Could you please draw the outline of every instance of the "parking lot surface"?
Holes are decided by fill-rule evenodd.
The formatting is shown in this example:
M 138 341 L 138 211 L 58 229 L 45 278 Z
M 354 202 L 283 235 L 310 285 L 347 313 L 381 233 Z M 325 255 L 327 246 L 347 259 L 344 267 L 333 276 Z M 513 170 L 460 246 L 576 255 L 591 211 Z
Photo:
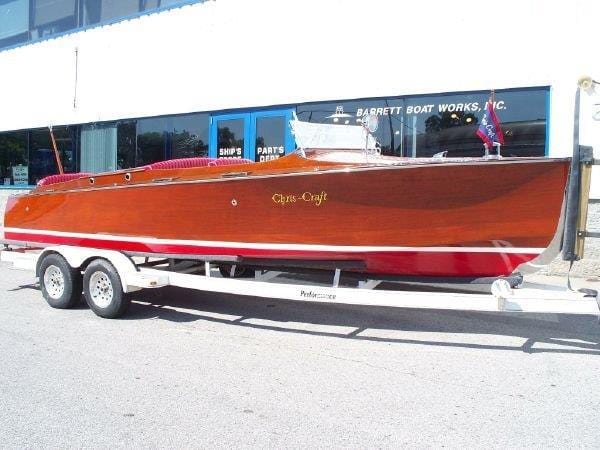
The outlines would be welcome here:
M 307 303 L 207 293 L 171 288 L 136 293 L 128 314 L 121 320 L 107 320 L 96 317 L 84 304 L 74 310 L 56 310 L 46 306 L 32 273 L 11 270 L 0 264 L 0 442 L 2 447 L 317 447 L 371 448 L 376 447 L 597 447 L 600 436 L 597 423 L 600 412 L 600 325 L 594 316 L 473 313 Z

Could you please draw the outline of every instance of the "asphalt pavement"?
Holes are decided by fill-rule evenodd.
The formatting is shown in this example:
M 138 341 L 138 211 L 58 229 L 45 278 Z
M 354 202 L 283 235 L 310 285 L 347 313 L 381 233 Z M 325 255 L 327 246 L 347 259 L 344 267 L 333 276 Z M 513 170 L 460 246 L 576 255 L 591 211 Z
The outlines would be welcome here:
M 0 448 L 247 447 L 275 448 L 474 447 L 512 448 L 517 447 L 598 447 L 599 438 L 600 402 L 600 326 L 593 316 L 474 313 L 306 303 L 250 297 L 240 297 L 170 288 L 136 293 L 127 317 L 117 320 L 99 319 L 84 305 L 72 310 L 54 310 L 45 303 L 32 273 L 10 270 L 0 265 Z

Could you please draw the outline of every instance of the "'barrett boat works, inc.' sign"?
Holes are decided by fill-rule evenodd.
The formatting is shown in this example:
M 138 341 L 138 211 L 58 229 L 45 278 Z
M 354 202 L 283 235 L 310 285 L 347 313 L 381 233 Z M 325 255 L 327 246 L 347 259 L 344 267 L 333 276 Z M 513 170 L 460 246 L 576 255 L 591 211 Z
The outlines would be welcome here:
M 486 103 L 476 102 L 459 102 L 457 103 L 443 103 L 435 104 L 435 103 L 419 105 L 409 105 L 404 108 L 403 106 L 375 107 L 371 107 L 367 105 L 363 108 L 357 108 L 356 113 L 356 117 L 361 117 L 367 114 L 382 116 L 393 115 L 400 115 L 405 108 L 405 114 L 430 114 L 435 113 L 456 112 L 473 113 L 480 112 Z M 507 109 L 504 100 L 494 102 L 494 108 L 497 110 L 503 110 Z

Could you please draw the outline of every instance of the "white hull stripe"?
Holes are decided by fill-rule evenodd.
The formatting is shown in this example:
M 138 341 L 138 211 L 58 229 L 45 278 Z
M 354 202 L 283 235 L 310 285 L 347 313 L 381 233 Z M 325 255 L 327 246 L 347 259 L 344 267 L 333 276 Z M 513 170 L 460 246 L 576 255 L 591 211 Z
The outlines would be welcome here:
M 304 244 L 258 243 L 223 241 L 180 240 L 174 239 L 163 239 L 150 237 L 130 236 L 122 236 L 106 234 L 77 233 L 30 229 L 12 228 L 6 227 L 4 233 L 14 233 L 38 235 L 66 238 L 78 238 L 125 242 L 133 242 L 158 245 L 175 245 L 205 247 L 275 250 L 319 251 L 336 252 L 355 252 L 359 253 L 370 252 L 428 252 L 469 253 L 540 254 L 545 249 L 541 248 L 498 247 L 412 247 L 390 246 L 348 246 Z

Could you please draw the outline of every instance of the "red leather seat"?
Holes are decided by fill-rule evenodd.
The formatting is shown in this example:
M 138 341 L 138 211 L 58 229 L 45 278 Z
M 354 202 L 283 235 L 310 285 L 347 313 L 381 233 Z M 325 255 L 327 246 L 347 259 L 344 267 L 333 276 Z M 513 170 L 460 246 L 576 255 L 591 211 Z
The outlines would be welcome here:
M 253 163 L 255 162 L 253 161 L 248 159 L 240 158 L 217 158 L 219 159 L 215 159 L 209 163 L 209 166 L 214 166 L 235 165 Z
M 58 174 L 52 175 L 45 177 L 38 181 L 37 185 L 42 186 L 64 182 L 93 175 L 89 173 L 66 173 L 64 174 Z
M 146 166 L 145 167 L 151 170 L 168 169 L 188 168 L 199 167 L 204 167 L 209 165 L 215 158 L 201 157 L 194 157 L 190 158 L 185 158 L 175 159 L 157 162 Z

